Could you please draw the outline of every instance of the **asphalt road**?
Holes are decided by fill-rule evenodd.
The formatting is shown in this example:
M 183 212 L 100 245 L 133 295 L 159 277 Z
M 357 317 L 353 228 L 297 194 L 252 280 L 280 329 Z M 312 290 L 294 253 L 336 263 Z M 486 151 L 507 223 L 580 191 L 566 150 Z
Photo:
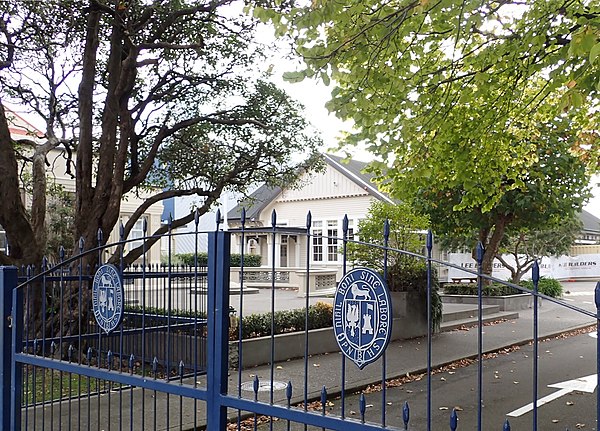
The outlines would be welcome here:
M 484 390 L 482 416 L 483 429 L 490 430 L 501 429 L 507 418 L 513 430 L 532 429 L 533 411 L 528 411 L 514 418 L 507 415 L 531 403 L 533 391 L 532 366 L 533 346 L 528 345 L 511 352 L 484 360 L 483 379 Z M 539 369 L 538 400 L 562 389 L 547 386 L 596 374 L 596 339 L 587 334 L 550 340 L 539 343 Z M 447 369 L 434 375 L 431 382 L 432 388 L 431 410 L 432 414 L 432 429 L 437 431 L 448 430 L 451 410 L 456 408 L 459 419 L 458 430 L 477 430 L 478 417 L 477 408 L 477 363 L 466 367 Z M 585 430 L 596 431 L 596 394 L 566 389 L 565 394 L 538 408 L 538 429 L 543 431 Z M 386 390 L 386 425 L 403 429 L 402 406 L 405 401 L 409 402 L 410 412 L 409 430 L 426 430 L 426 395 L 427 387 L 425 378 Z M 380 392 L 368 393 L 368 402 L 365 417 L 366 422 L 381 423 L 382 400 Z M 346 414 L 348 418 L 359 419 L 359 395 L 355 394 L 346 398 Z M 328 409 L 332 414 L 339 415 L 341 402 L 336 399 L 331 401 Z M 278 421 L 274 423 L 274 430 L 284 430 L 288 425 L 283 421 Z M 300 424 L 292 424 L 291 430 L 304 429 Z M 269 429 L 265 423 L 260 429 Z M 595 379 L 591 385 L 595 389 Z
M 565 337 L 540 342 L 538 346 L 539 364 L 538 400 L 556 393 L 557 398 L 538 408 L 538 429 L 546 431 L 582 430 L 596 430 L 596 405 L 595 378 L 591 377 L 591 386 L 584 384 L 592 393 L 568 389 L 574 385 L 565 382 L 596 374 L 596 339 L 587 334 Z M 532 429 L 533 412 L 521 410 L 533 401 L 533 345 L 524 345 L 509 353 L 501 354 L 484 360 L 482 426 L 486 430 L 501 429 L 507 418 L 513 430 Z M 450 413 L 453 408 L 457 409 L 459 420 L 458 430 L 477 430 L 477 363 L 468 366 L 445 369 L 432 377 L 432 429 L 438 431 L 449 430 Z M 411 412 L 409 429 L 426 430 L 426 378 L 386 389 L 386 425 L 403 429 L 402 406 L 405 401 L 409 402 Z M 590 310 L 595 310 L 593 299 L 595 282 L 565 283 L 565 301 Z M 382 397 L 380 392 L 367 393 L 367 406 L 365 418 L 367 422 L 381 423 Z M 350 418 L 359 419 L 359 394 L 346 397 L 345 413 Z M 564 320 L 563 316 L 553 315 L 553 304 L 545 304 L 540 310 L 540 326 L 550 319 Z M 331 401 L 329 408 L 332 414 L 339 415 L 341 401 L 337 399 Z M 287 424 L 281 420 L 274 423 L 274 430 L 287 430 Z M 298 424 L 292 424 L 291 430 L 300 430 L 305 428 Z M 523 313 L 523 318 L 533 322 L 528 313 Z M 548 387 L 557 384 L 565 389 Z M 262 429 L 270 429 L 265 425 Z

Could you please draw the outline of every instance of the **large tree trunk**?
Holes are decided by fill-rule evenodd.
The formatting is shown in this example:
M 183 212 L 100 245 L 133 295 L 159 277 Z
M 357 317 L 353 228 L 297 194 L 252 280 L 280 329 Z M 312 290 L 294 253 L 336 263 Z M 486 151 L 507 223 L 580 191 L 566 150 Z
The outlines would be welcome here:
M 4 228 L 10 248 L 10 256 L 0 255 L 0 264 L 37 264 L 41 262 L 43 244 L 40 244 L 29 219 L 27 212 L 21 197 L 19 182 L 18 169 L 14 146 L 4 108 L 0 102 L 0 203 L 0 223 Z
M 497 219 L 493 227 L 492 234 L 489 235 L 490 230 L 486 229 L 479 230 L 479 240 L 484 247 L 484 252 L 482 262 L 482 273 L 488 276 L 492 276 L 493 270 L 493 263 L 498 251 L 506 229 L 507 224 L 509 221 L 509 217 L 502 216 Z M 484 284 L 490 284 L 491 280 L 484 279 Z M 473 256 L 476 257 L 476 250 L 473 250 Z

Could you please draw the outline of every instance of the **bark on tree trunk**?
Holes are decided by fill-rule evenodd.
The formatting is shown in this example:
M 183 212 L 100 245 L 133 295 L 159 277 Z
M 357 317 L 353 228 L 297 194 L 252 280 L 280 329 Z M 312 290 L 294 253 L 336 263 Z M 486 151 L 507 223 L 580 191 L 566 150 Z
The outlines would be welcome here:
M 497 254 L 505 232 L 506 226 L 509 220 L 509 217 L 499 217 L 496 221 L 491 236 L 489 236 L 489 230 L 485 229 L 482 229 L 479 234 L 479 239 L 484 247 L 484 252 L 482 262 L 482 273 L 488 276 L 492 276 L 494 259 Z M 491 280 L 484 279 L 484 284 L 487 285 L 491 283 Z M 475 256 L 476 250 L 473 251 L 473 256 Z

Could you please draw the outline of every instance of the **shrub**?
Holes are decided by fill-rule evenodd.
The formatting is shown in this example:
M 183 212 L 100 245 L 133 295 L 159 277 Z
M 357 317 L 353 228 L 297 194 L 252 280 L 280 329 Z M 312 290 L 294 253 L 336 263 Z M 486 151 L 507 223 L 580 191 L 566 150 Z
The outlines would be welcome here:
M 427 267 L 425 262 L 412 259 L 399 259 L 396 264 L 388 268 L 387 281 L 389 292 L 416 291 L 421 292 L 425 294 L 427 290 Z M 432 298 L 431 307 L 433 324 L 434 330 L 439 329 L 442 319 L 443 305 L 439 293 L 439 283 L 436 268 L 432 268 L 432 272 L 431 276 L 432 282 Z M 424 313 L 427 312 L 425 308 Z
M 261 267 L 261 255 L 256 255 L 244 254 L 244 267 Z M 193 266 L 195 265 L 195 253 L 181 253 L 174 256 L 186 265 Z M 237 267 L 241 266 L 241 255 L 237 253 L 232 253 L 230 256 L 230 267 Z M 198 266 L 208 266 L 208 253 L 204 252 L 199 252 L 197 255 Z
M 478 287 L 477 283 L 468 283 L 464 284 L 460 283 L 449 283 L 444 286 L 444 291 L 446 294 L 465 295 L 478 295 Z M 484 285 L 482 288 L 482 294 L 485 296 L 500 296 L 513 295 L 521 293 L 520 291 L 511 287 L 498 283 L 494 283 L 490 285 Z
M 301 331 L 305 330 L 306 313 L 305 308 L 292 310 L 276 311 L 273 316 L 274 334 L 278 334 Z M 271 313 L 265 313 L 263 314 L 253 314 L 243 317 L 242 322 L 242 339 L 266 336 L 271 336 Z M 333 308 L 329 303 L 318 302 L 308 308 L 308 321 L 309 325 L 308 329 L 318 329 L 332 326 Z M 231 338 L 237 339 L 239 331 L 232 331 Z
M 563 288 L 561 284 L 558 280 L 551 278 L 547 278 L 542 276 L 539 280 L 538 285 L 538 292 L 553 298 L 557 298 L 563 295 Z M 533 281 L 529 280 L 525 280 L 520 285 L 530 290 L 534 289 Z

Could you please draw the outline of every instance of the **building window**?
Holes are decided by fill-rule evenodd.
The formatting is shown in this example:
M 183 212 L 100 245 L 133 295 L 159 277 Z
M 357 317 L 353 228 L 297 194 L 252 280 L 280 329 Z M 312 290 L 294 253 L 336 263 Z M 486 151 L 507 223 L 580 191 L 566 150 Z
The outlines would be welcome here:
M 327 251 L 327 260 L 331 262 L 336 262 L 338 259 L 338 224 L 337 220 L 327 220 L 327 242 L 328 246 Z
M 354 228 L 353 224 L 354 224 L 352 219 L 350 219 L 349 218 L 348 223 L 347 240 L 353 240 L 355 239 Z
M 146 217 L 142 217 L 136 221 L 129 234 L 128 239 L 131 240 L 135 240 L 128 243 L 130 250 L 140 247 L 144 242 L 140 239 L 144 237 L 143 224 Z
M 316 262 L 323 262 L 323 229 L 322 231 L 323 221 L 315 221 L 313 224 L 313 260 Z

